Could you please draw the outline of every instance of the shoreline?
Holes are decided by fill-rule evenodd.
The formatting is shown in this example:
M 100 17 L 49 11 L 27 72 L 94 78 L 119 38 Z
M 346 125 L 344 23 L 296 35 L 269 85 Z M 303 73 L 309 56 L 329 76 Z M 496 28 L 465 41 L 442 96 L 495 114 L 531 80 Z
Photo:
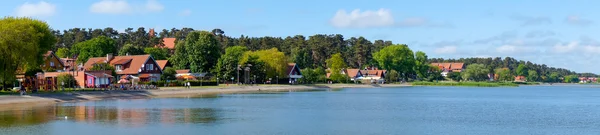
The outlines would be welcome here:
M 190 89 L 179 87 L 175 88 L 163 87 L 158 90 L 148 90 L 126 91 L 87 91 L 63 93 L 41 94 L 31 94 L 23 96 L 17 95 L 4 95 L 0 96 L 0 110 L 17 106 L 46 105 L 67 102 L 80 102 L 98 100 L 127 99 L 152 98 L 170 98 L 194 96 L 208 95 L 229 94 L 259 92 L 291 92 L 321 90 L 344 88 L 357 88 L 400 87 L 410 87 L 413 85 L 407 84 L 389 84 L 375 85 L 353 84 L 332 84 L 330 85 L 284 85 L 262 86 L 234 86 L 218 88 L 190 88 Z

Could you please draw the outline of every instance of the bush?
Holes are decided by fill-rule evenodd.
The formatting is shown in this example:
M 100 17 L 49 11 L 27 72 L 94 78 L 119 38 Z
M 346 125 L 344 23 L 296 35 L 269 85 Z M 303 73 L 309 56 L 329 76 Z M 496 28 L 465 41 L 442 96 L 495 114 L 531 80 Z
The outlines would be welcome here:
M 61 86 L 62 82 L 64 82 L 65 86 L 63 87 L 69 87 L 69 85 L 75 85 L 77 83 L 74 77 L 70 74 L 64 73 L 65 74 L 61 74 L 57 76 L 57 85 Z

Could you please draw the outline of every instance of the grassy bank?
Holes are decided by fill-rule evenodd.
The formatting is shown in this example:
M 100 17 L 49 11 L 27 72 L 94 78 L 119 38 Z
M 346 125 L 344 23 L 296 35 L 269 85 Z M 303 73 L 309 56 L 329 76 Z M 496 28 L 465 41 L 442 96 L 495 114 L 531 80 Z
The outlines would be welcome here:
M 417 86 L 459 86 L 478 87 L 518 87 L 519 84 L 512 83 L 506 82 L 413 82 L 412 85 Z

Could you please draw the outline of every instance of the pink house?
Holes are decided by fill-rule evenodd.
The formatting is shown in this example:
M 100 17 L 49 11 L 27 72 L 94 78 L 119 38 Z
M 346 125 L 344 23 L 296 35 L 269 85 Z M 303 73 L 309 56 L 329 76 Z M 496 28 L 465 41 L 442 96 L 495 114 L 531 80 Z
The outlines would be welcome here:
M 87 88 L 103 88 L 109 86 L 111 83 L 113 76 L 104 72 L 86 72 L 85 75 L 86 80 L 85 84 Z

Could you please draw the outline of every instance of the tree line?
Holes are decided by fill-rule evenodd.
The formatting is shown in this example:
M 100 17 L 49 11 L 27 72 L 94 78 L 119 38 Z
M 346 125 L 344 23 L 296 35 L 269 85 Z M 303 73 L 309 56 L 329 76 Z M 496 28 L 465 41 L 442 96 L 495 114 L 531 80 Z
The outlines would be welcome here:
M 252 78 L 259 78 L 263 80 L 267 78 L 278 78 L 284 75 L 283 71 L 288 62 L 295 62 L 299 67 L 312 70 L 316 73 L 320 73 L 329 68 L 342 69 L 374 66 L 389 70 L 388 80 L 403 80 L 414 79 L 425 80 L 440 79 L 434 73 L 439 71 L 429 66 L 430 62 L 463 62 L 467 65 L 477 63 L 486 64 L 486 71 L 493 72 L 499 68 L 508 68 L 511 73 L 515 73 L 519 63 L 525 65 L 527 69 L 536 71 L 542 76 L 550 76 L 554 73 L 563 76 L 571 75 L 576 73 L 565 69 L 555 68 L 523 61 L 518 61 L 509 57 L 504 59 L 494 58 L 438 59 L 429 59 L 425 53 L 419 51 L 413 52 L 406 44 L 394 44 L 390 41 L 380 40 L 369 40 L 363 37 L 345 37 L 340 34 L 317 34 L 310 36 L 299 35 L 283 37 L 250 37 L 245 35 L 235 36 L 228 36 L 222 29 L 214 29 L 210 31 L 199 31 L 192 28 L 172 29 L 164 29 L 159 31 L 151 32 L 142 27 L 136 29 L 128 28 L 121 32 L 109 27 L 104 29 L 76 28 L 65 30 L 53 30 L 44 22 L 32 19 L 8 17 L 0 20 L 1 25 L 6 27 L 0 27 L 0 31 L 7 34 L 2 34 L 0 49 L 4 50 L 0 59 L 0 66 L 4 67 L 0 75 L 2 82 L 11 82 L 18 68 L 26 71 L 34 69 L 42 62 L 42 54 L 49 50 L 55 51 L 59 57 L 76 57 L 78 63 L 83 63 L 92 57 L 102 57 L 107 54 L 126 55 L 149 54 L 158 59 L 169 59 L 177 69 L 190 69 L 195 72 L 211 72 L 221 77 L 228 78 L 244 74 L 243 70 L 239 73 L 240 65 L 255 65 L 250 67 Z M 155 47 L 164 45 L 163 38 L 176 38 L 175 52 L 171 54 L 167 49 Z M 8 35 L 21 35 L 16 37 Z

